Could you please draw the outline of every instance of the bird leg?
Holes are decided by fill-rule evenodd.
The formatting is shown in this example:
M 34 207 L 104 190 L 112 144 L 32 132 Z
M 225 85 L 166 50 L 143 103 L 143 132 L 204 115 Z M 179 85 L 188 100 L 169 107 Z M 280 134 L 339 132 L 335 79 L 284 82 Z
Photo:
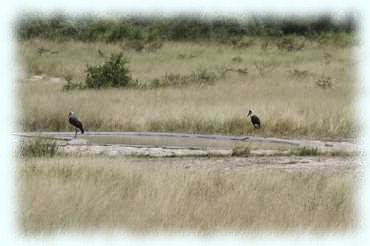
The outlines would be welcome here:
M 74 138 L 78 137 L 77 136 L 77 129 L 75 129 L 75 134 Z

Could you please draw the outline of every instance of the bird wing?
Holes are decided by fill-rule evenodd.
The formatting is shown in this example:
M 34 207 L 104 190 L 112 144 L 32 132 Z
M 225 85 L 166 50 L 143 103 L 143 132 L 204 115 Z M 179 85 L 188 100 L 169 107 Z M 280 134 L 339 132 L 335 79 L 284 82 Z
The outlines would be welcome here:
M 251 118 L 252 124 L 256 127 L 257 125 L 259 129 L 260 125 L 260 120 L 257 116 L 253 115 Z
M 77 117 L 73 116 L 70 116 L 69 119 L 70 124 L 79 129 L 82 131 L 83 131 L 83 127 L 81 122 L 79 121 Z

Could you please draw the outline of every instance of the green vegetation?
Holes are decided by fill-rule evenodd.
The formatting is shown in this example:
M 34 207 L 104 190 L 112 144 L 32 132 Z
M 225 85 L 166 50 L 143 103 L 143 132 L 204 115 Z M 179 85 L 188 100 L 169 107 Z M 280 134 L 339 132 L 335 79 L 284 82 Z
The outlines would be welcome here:
M 298 50 L 302 48 L 301 43 L 295 46 L 287 36 L 302 36 L 320 40 L 324 42 L 333 40 L 337 43 L 340 39 L 344 44 L 351 44 L 354 39 L 348 39 L 348 34 L 353 33 L 356 29 L 354 16 L 350 14 L 343 18 L 334 20 L 331 16 L 324 15 L 301 17 L 255 16 L 240 16 L 236 18 L 227 17 L 209 18 L 195 14 L 172 17 L 160 16 L 145 17 L 141 16 L 135 17 L 125 16 L 108 18 L 108 17 L 87 16 L 73 17 L 61 14 L 50 16 L 32 14 L 24 14 L 23 18 L 19 20 L 17 32 L 19 39 L 24 40 L 38 38 L 59 41 L 71 40 L 89 42 L 101 41 L 106 42 L 120 42 L 124 40 L 129 40 L 132 47 L 137 51 L 143 50 L 147 45 L 152 46 L 159 41 L 213 41 L 232 44 L 238 47 L 246 47 L 253 44 L 253 40 L 248 40 L 248 37 L 264 36 L 272 38 L 283 37 L 280 43 L 281 49 Z
M 72 82 L 72 76 L 69 74 L 64 77 L 67 82 L 67 84 L 63 86 L 64 90 L 80 89 L 84 89 L 88 88 L 93 89 L 99 89 L 111 87 L 115 88 L 122 87 L 127 87 L 131 83 L 132 85 L 132 80 L 129 73 L 127 66 L 128 60 L 124 58 L 122 52 L 117 54 L 112 54 L 109 60 L 104 62 L 102 65 L 89 66 L 88 64 L 86 71 L 86 78 L 84 81 L 77 83 Z
M 20 219 L 23 230 L 30 233 L 45 233 L 50 232 L 122 229 L 140 232 L 189 230 L 199 232 L 213 232 L 223 230 L 250 231 L 274 231 L 279 232 L 290 231 L 336 231 L 352 229 L 355 225 L 354 192 L 357 178 L 355 172 L 343 172 L 332 170 L 325 172 L 321 170 L 297 170 L 289 172 L 284 170 L 252 167 L 248 166 L 243 169 L 228 170 L 211 165 L 207 168 L 184 168 L 189 164 L 197 167 L 209 159 L 189 158 L 180 160 L 182 165 L 174 163 L 180 161 L 174 158 L 155 159 L 147 158 L 111 158 L 94 156 L 87 157 L 32 158 L 21 161 L 19 169 Z
M 86 78 L 85 83 L 87 88 L 91 88 L 96 89 L 108 87 L 123 87 L 127 86 L 131 79 L 129 75 L 128 69 L 126 65 L 128 61 L 124 59 L 122 54 L 112 54 L 109 61 L 105 62 L 103 65 L 92 66 L 88 66 Z

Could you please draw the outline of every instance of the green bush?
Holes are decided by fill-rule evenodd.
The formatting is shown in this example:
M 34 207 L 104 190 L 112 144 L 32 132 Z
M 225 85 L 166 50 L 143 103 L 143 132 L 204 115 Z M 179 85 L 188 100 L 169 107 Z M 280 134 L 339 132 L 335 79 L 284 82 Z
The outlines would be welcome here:
M 126 87 L 131 80 L 127 66 L 128 60 L 123 57 L 122 53 L 117 54 L 112 54 L 109 60 L 102 65 L 88 66 L 85 84 L 87 88 L 92 88 L 97 89 L 111 87 Z

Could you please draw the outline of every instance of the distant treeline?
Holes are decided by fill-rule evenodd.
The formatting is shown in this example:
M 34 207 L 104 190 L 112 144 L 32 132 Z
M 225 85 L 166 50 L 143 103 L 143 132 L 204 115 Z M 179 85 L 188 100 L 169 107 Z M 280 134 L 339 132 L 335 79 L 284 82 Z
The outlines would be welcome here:
M 203 41 L 201 40 L 225 41 L 246 36 L 266 36 L 275 37 L 287 35 L 293 35 L 304 36 L 310 38 L 318 37 L 324 33 L 351 33 L 356 31 L 356 22 L 353 15 L 347 15 L 342 18 L 334 18 L 328 15 L 308 17 L 290 17 L 254 16 L 233 18 L 231 17 L 208 18 L 194 15 L 167 17 L 160 16 L 112 17 L 85 16 L 75 17 L 59 14 L 51 16 L 39 15 L 34 14 L 24 16 L 18 21 L 17 32 L 18 38 L 23 39 L 37 38 L 61 41 L 66 40 L 95 41 L 115 42 L 122 40 L 144 40 L 148 41 L 159 40 L 182 41 Z

